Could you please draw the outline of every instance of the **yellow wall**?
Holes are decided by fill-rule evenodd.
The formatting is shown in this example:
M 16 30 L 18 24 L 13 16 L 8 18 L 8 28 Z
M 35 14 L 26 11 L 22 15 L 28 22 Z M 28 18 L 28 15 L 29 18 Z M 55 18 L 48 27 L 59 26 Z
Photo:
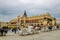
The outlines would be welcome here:
M 52 19 L 51 15 L 49 14 L 43 14 L 43 15 L 30 17 L 24 17 L 18 16 L 16 21 L 20 22 L 22 21 L 20 20 L 24 20 L 24 24 L 41 24 L 46 25 L 47 23 L 47 22 L 45 19 L 44 21 L 44 17 Z M 25 23 L 25 20 L 36 20 L 34 19 L 39 19 L 39 22 L 35 23 Z M 53 20 L 52 23 L 52 25 L 54 25 L 56 21 L 57 20 Z M 23 28 L 22 26 L 21 28 Z M 18 20 L 19 20 L 20 21 L 18 21 Z M 12 25 L 12 24 L 11 23 L 11 25 Z

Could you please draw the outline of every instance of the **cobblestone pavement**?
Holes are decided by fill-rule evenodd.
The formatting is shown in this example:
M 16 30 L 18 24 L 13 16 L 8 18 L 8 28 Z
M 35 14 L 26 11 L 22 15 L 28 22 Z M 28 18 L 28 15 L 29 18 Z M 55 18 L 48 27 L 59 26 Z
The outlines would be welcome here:
M 0 40 L 60 40 L 60 30 L 56 30 L 58 31 L 46 32 L 41 32 L 38 34 L 31 35 L 25 36 L 20 36 L 16 34 L 17 35 L 12 35 L 2 36 L 1 35 Z

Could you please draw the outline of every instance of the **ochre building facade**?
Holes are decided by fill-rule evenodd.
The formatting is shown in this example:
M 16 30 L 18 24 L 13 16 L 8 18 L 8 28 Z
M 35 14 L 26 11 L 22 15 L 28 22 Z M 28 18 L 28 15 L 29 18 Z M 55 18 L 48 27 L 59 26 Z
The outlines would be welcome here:
M 38 25 L 36 24 L 43 25 L 50 25 L 48 24 L 55 25 L 56 23 L 56 18 L 52 17 L 49 13 L 43 14 L 39 16 L 36 16 L 28 17 L 26 11 L 25 11 L 23 16 L 21 16 L 23 17 L 19 16 L 15 19 L 12 20 L 8 23 L 10 23 L 9 26 L 11 27 L 15 27 L 22 24 L 24 25 L 28 24 L 27 25 L 33 24 L 34 26 L 34 24 Z

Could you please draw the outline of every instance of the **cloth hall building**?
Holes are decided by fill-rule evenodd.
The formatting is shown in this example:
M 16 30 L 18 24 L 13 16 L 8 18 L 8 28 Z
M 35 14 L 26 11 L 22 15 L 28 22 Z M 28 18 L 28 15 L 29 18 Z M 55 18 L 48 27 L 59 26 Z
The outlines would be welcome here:
M 28 16 L 26 12 L 27 11 L 24 11 L 24 15 L 22 16 L 23 17 L 19 16 L 17 18 L 10 21 L 9 24 L 10 27 L 14 27 L 21 24 L 25 25 L 26 23 L 27 25 L 34 24 L 32 25 L 36 24 L 37 26 L 37 24 L 42 25 L 49 25 L 50 24 L 55 25 L 56 23 L 56 18 L 52 17 L 49 13 L 43 14 L 39 16 L 35 16 L 29 17 Z

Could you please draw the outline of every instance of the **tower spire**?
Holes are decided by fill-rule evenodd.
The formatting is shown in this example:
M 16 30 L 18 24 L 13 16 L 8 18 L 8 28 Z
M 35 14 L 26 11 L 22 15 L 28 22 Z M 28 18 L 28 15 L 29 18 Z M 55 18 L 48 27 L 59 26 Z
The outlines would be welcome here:
M 25 9 L 23 16 L 23 17 L 27 17 L 27 14 Z

